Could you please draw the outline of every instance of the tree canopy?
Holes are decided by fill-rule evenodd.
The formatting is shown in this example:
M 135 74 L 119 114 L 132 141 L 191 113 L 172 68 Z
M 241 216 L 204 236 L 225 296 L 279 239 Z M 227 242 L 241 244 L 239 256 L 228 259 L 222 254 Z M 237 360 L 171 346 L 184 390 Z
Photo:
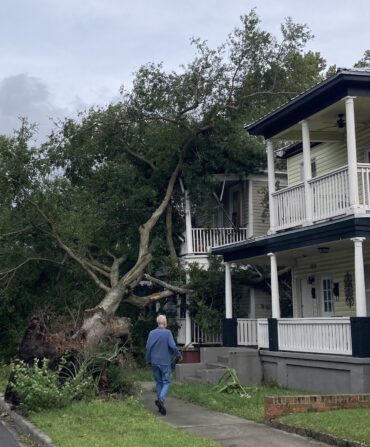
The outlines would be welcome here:
M 210 188 L 215 173 L 236 173 L 243 175 L 261 171 L 265 165 L 265 155 L 260 141 L 247 135 L 244 129 L 245 124 L 270 111 L 324 77 L 325 62 L 320 54 L 305 50 L 306 43 L 313 37 L 306 25 L 296 24 L 289 18 L 281 25 L 281 36 L 277 37 L 262 29 L 259 16 L 253 10 L 241 18 L 240 26 L 235 29 L 221 47 L 213 49 L 199 39 L 192 39 L 195 54 L 193 60 L 174 71 L 167 71 L 164 64 L 147 63 L 136 72 L 131 90 L 121 89 L 121 100 L 106 107 L 95 107 L 81 114 L 78 119 L 67 119 L 59 124 L 46 143 L 39 147 L 32 147 L 32 127 L 25 121 L 12 138 L 0 137 L 0 232 L 2 251 L 0 261 L 0 278 L 3 282 L 0 298 L 0 332 L 10 334 L 10 325 L 15 330 L 25 317 L 37 307 L 47 305 L 61 312 L 71 309 L 92 307 L 90 317 L 85 317 L 85 331 L 89 331 L 86 321 L 94 317 L 94 322 L 113 316 L 123 301 L 143 307 L 148 301 L 170 295 L 183 286 L 170 273 L 166 235 L 183 231 L 182 192 L 179 177 L 190 192 L 195 203 L 201 203 Z M 165 291 L 152 293 L 147 300 L 135 295 L 134 289 L 146 275 Z M 155 275 L 159 271 L 166 274 L 165 283 L 155 282 Z M 9 316 L 17 316 L 10 324 Z M 175 249 L 179 243 L 173 238 Z

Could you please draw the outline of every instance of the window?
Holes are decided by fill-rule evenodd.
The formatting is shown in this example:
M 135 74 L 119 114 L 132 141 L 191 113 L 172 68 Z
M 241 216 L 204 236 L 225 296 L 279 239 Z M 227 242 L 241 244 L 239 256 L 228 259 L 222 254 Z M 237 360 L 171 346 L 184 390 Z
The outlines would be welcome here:
M 323 278 L 322 285 L 323 306 L 324 314 L 333 313 L 334 311 L 333 295 L 332 291 L 333 287 L 332 280 L 328 278 L 324 279 Z

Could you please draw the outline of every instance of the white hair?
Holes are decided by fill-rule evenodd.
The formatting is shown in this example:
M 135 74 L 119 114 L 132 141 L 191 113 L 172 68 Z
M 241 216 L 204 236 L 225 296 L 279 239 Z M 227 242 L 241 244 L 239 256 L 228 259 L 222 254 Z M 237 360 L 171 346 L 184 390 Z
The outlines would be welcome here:
M 167 319 L 165 315 L 158 315 L 157 319 L 156 320 L 158 325 L 162 325 L 166 323 L 167 321 Z

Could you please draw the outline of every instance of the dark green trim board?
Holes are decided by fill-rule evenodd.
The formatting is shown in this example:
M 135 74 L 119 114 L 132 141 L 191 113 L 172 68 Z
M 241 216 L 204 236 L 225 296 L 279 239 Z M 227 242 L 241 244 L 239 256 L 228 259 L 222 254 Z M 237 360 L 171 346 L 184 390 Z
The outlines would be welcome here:
M 226 347 L 235 347 L 238 345 L 237 342 L 237 319 L 235 318 L 226 318 L 222 320 L 222 328 L 223 346 Z
M 218 255 L 222 255 L 226 262 L 252 258 L 254 257 L 266 255 L 271 252 L 276 253 L 283 251 L 304 247 L 313 246 L 328 242 L 333 242 L 348 239 L 354 237 L 370 237 L 370 216 L 358 217 L 350 216 L 320 224 L 316 224 L 302 228 L 284 231 L 276 234 L 267 236 L 254 240 L 232 244 L 226 246 L 213 249 L 211 254 Z
M 278 320 L 275 318 L 269 318 L 268 321 L 268 331 L 269 347 L 269 351 L 279 351 L 278 327 Z
M 366 358 L 370 357 L 370 317 L 351 317 L 350 320 L 351 327 L 352 349 L 352 356 L 355 357 Z

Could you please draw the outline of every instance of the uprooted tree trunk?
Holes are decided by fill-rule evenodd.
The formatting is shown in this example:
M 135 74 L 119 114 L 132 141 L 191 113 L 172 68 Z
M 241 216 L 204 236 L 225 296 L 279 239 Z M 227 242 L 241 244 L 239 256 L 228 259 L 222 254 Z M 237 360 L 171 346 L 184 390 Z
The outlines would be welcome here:
M 86 309 L 83 324 L 74 336 L 75 339 L 80 339 L 84 341 L 86 349 L 94 350 L 100 341 L 112 333 L 119 331 L 121 335 L 130 333 L 130 325 L 127 319 L 123 320 L 115 316 L 118 307 L 123 300 L 138 307 L 143 308 L 153 302 L 177 293 L 182 294 L 190 293 L 190 290 L 172 285 L 145 274 L 145 270 L 152 259 L 152 255 L 150 251 L 150 238 L 152 230 L 168 206 L 173 192 L 175 183 L 181 170 L 182 163 L 181 158 L 168 181 L 165 194 L 160 204 L 147 221 L 139 227 L 140 240 L 138 257 L 134 266 L 121 276 L 120 271 L 121 264 L 126 260 L 126 256 L 116 257 L 110 254 L 113 260 L 111 265 L 106 265 L 95 259 L 81 257 L 63 240 L 55 225 L 38 204 L 28 197 L 28 201 L 48 224 L 59 246 L 64 252 L 84 269 L 97 286 L 105 292 L 105 296 L 98 305 L 90 309 Z M 143 278 L 161 286 L 165 290 L 143 297 L 136 296 L 132 292 Z

